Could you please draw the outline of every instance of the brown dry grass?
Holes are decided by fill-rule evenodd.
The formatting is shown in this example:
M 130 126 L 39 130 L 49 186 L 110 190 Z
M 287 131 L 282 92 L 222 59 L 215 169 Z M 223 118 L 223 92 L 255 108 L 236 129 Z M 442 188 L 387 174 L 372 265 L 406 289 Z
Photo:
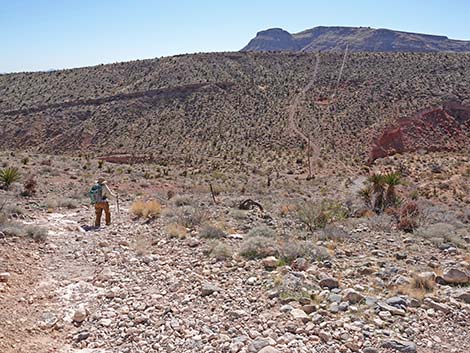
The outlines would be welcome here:
M 187 229 L 183 226 L 179 224 L 175 223 L 171 223 L 166 226 L 166 233 L 172 238 L 185 238 L 187 235 Z
M 133 202 L 130 209 L 135 216 L 140 217 L 151 219 L 156 218 L 160 215 L 162 207 L 156 200 L 151 200 L 145 201 L 140 199 Z
M 424 299 L 425 295 L 434 291 L 435 283 L 433 279 L 427 278 L 422 278 L 418 276 L 414 275 L 411 280 L 410 284 L 401 286 L 397 288 L 397 293 L 407 295 L 420 301 Z

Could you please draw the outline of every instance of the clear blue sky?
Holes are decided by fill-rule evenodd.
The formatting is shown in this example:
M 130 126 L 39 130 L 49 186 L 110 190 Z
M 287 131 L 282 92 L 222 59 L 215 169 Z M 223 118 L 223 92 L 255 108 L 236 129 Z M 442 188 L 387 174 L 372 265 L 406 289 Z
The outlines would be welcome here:
M 239 50 L 260 30 L 272 27 L 281 27 L 292 33 L 320 25 L 366 26 L 444 35 L 456 39 L 470 39 L 470 0 L 397 0 L 393 1 L 365 0 L 198 0 L 0 0 L 0 72 L 31 71 L 66 68 L 165 56 L 184 53 Z

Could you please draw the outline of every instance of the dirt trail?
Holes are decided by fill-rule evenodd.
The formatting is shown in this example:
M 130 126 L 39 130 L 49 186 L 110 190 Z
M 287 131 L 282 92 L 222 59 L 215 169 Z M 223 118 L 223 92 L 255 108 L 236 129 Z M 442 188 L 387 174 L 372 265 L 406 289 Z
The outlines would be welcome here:
M 47 241 L 43 243 L 28 242 L 21 239 L 14 243 L 1 244 L 2 257 L 12 274 L 12 279 L 5 290 L 0 293 L 2 308 L 0 315 L 0 348 L 1 353 L 44 352 L 73 352 L 65 342 L 68 328 L 72 323 L 72 317 L 77 304 L 84 301 L 93 301 L 96 291 L 90 281 L 96 271 L 96 265 L 89 262 L 86 256 L 82 256 L 86 249 L 96 246 L 97 236 L 93 234 L 80 232 L 79 223 L 83 211 L 69 213 L 52 213 L 24 223 L 47 226 L 49 230 Z

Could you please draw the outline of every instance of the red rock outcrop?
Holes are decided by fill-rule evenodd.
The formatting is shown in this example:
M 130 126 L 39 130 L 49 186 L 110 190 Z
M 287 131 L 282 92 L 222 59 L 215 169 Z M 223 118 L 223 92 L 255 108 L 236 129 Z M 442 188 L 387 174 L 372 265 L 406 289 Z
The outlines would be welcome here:
M 455 102 L 449 102 L 440 107 L 427 109 L 419 112 L 414 117 L 398 121 L 397 124 L 388 128 L 374 141 L 370 155 L 369 161 L 372 162 L 377 159 L 392 155 L 398 153 L 410 152 L 420 150 L 429 151 L 453 151 L 470 150 L 470 108 Z

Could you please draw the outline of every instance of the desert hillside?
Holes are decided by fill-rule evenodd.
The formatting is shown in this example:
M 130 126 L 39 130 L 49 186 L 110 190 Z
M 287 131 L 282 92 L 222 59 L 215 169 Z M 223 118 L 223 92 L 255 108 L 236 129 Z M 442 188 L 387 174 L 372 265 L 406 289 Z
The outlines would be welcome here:
M 445 36 L 406 32 L 380 28 L 378 29 L 367 27 L 319 26 L 292 34 L 280 28 L 273 28 L 258 32 L 256 36 L 241 51 L 302 51 L 306 52 L 323 51 L 333 51 L 344 50 L 347 46 L 351 51 L 362 52 L 470 52 L 470 41 L 454 40 Z
M 414 150 L 468 150 L 468 110 L 470 91 L 470 54 L 351 53 L 345 58 L 343 53 L 300 54 L 284 53 L 217 53 L 179 56 L 52 72 L 0 75 L 0 139 L 4 148 L 13 149 L 17 148 L 49 152 L 76 152 L 102 154 L 137 154 L 161 163 L 182 163 L 188 168 L 252 168 L 262 159 L 275 160 L 279 170 L 290 170 L 296 166 L 295 161 L 305 157 L 306 142 L 293 130 L 294 125 L 318 147 L 320 159 L 325 163 L 338 160 L 349 165 L 360 165 L 379 156 Z M 289 119 L 289 108 L 300 90 L 312 79 L 318 58 L 318 71 L 312 86 L 300 100 L 291 122 Z M 389 131 L 403 125 L 400 144 L 390 143 Z M 402 122 L 410 119 L 423 129 L 414 130 Z M 421 113 L 437 110 L 442 113 L 424 117 Z

